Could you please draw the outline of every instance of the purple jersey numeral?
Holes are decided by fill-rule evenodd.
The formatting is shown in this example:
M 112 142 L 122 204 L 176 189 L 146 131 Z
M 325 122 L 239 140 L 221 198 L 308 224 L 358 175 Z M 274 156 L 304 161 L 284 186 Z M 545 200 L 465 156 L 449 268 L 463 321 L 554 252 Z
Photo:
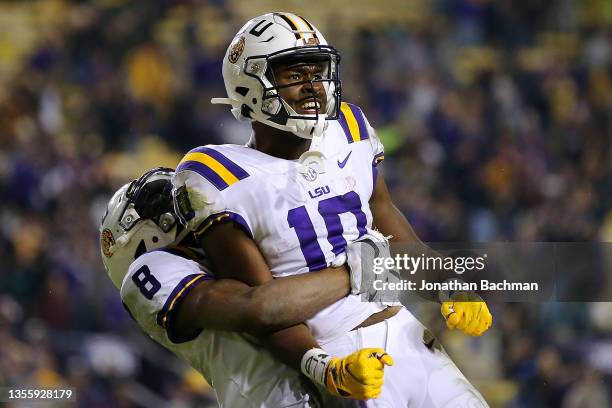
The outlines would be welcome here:
M 319 201 L 318 210 L 324 219 L 328 233 L 328 242 L 332 245 L 334 254 L 337 255 L 345 251 L 347 243 L 343 235 L 343 227 L 340 218 L 340 214 L 351 212 L 355 216 L 357 223 L 357 228 L 359 233 L 358 237 L 365 235 L 366 231 L 367 218 L 365 214 L 361 209 L 361 202 L 357 192 L 351 191 L 343 195 L 334 197 Z
M 351 191 L 343 195 L 328 198 L 320 201 L 318 205 L 318 210 L 324 220 L 328 234 L 327 238 L 335 255 L 338 255 L 344 251 L 347 243 L 343 235 L 344 231 L 339 214 L 351 213 L 356 217 L 359 238 L 366 233 L 367 217 L 361 209 L 361 202 L 357 192 Z M 290 227 L 295 229 L 303 254 L 310 271 L 323 269 L 327 264 L 322 250 L 317 240 L 317 235 L 305 206 L 301 206 L 289 211 L 287 219 Z
M 161 289 L 161 285 L 159 281 L 151 274 L 150 270 L 147 265 L 144 265 L 136 271 L 132 276 L 132 280 L 137 287 L 138 287 L 140 291 L 147 299 L 151 300 L 155 294 Z
M 318 270 L 326 267 L 326 262 L 325 257 L 317 241 L 317 235 L 311 220 L 304 205 L 296 208 L 289 210 L 287 218 L 290 227 L 295 229 L 298 239 L 300 243 L 300 247 L 310 270 Z

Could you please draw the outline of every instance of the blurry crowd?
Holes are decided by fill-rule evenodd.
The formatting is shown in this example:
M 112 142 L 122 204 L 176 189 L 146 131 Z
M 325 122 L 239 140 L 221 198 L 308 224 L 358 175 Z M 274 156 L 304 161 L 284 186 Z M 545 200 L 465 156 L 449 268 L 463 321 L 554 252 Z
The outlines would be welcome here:
M 246 143 L 250 131 L 223 108 L 210 105 L 210 97 L 224 96 L 220 62 L 231 37 L 249 16 L 231 1 L 106 1 L 80 2 L 44 0 L 0 3 L 0 255 L 0 385 L 77 388 L 81 407 L 159 406 L 206 406 L 212 401 L 209 387 L 200 377 L 139 332 L 122 307 L 119 296 L 103 271 L 99 253 L 97 226 L 112 191 L 157 164 L 174 167 L 184 152 L 195 146 L 210 143 Z M 350 24 L 334 11 L 310 19 L 307 8 L 297 10 L 312 21 L 340 51 L 344 99 L 361 106 L 386 146 L 384 173 L 395 201 L 424 241 L 612 241 L 612 7 L 607 0 L 534 0 L 530 1 L 440 0 L 419 2 L 399 18 L 368 20 L 368 13 Z M 483 338 L 468 338 L 445 331 L 434 307 L 419 305 L 416 311 L 438 333 L 457 364 L 496 407 L 603 407 L 612 405 L 612 308 L 604 303 L 493 304 L 494 326 Z M 612 283 L 601 278 L 601 291 Z

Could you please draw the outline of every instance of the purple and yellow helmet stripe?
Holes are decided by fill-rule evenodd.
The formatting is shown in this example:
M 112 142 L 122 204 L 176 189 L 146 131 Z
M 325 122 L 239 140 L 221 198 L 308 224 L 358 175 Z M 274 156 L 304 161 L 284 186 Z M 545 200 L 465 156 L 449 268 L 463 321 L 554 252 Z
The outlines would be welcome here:
M 369 139 L 367 128 L 363 114 L 360 108 L 354 105 L 342 102 L 340 108 L 340 114 L 339 121 L 345 133 L 348 142 L 351 143 Z
M 190 170 L 196 172 L 201 175 L 214 185 L 218 190 L 223 190 L 236 182 L 249 176 L 247 172 L 224 155 L 214 149 L 205 147 L 200 147 L 192 150 L 183 157 L 176 170 L 177 172 L 185 170 Z
M 316 31 L 312 25 L 306 19 L 301 16 L 298 15 L 297 17 L 303 21 L 306 25 L 311 32 L 312 30 L 312 34 L 314 38 L 318 38 L 316 32 Z
M 289 13 L 274 13 L 285 21 L 289 26 L 297 39 L 318 38 L 314 29 L 312 25 L 308 21 L 301 17 L 297 15 Z

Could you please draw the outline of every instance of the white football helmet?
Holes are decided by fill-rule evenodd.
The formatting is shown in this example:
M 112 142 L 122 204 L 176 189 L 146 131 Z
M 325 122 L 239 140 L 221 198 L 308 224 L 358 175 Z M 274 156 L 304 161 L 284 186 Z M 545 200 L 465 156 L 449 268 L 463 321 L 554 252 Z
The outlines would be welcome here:
M 300 16 L 289 13 L 269 13 L 250 20 L 241 28 L 232 41 L 224 57 L 222 71 L 228 98 L 212 98 L 211 103 L 231 104 L 232 112 L 238 120 L 257 121 L 307 139 L 322 135 L 328 120 L 337 120 L 341 97 L 341 82 L 339 78 L 338 66 L 340 59 L 338 52 L 329 45 L 321 33 L 310 23 Z M 325 90 L 327 101 L 326 112 L 319 112 L 317 107 L 315 114 L 298 114 L 279 94 L 278 90 L 283 87 L 292 86 L 309 83 L 314 87 L 314 82 L 321 82 Z M 293 83 L 279 87 L 275 80 L 272 67 L 275 62 L 292 60 L 313 61 L 324 64 L 324 70 L 320 78 Z
M 182 229 L 174 212 L 171 193 L 172 187 L 171 178 L 174 173 L 172 169 L 159 167 L 149 171 L 139 178 L 121 187 L 113 196 L 109 202 L 100 227 L 100 244 L 103 263 L 111 279 L 116 287 L 120 288 L 130 265 L 137 257 L 146 252 L 181 241 L 187 231 Z

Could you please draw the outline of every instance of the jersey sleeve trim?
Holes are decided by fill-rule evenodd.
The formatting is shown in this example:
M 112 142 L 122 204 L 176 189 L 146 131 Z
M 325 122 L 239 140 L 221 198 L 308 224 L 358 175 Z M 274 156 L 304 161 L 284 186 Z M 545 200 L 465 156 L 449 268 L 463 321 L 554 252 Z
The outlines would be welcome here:
M 200 147 L 192 150 L 183 157 L 176 170 L 178 172 L 185 170 L 190 170 L 199 174 L 205 178 L 219 190 L 221 191 L 233 184 L 249 176 L 245 170 L 221 153 L 211 148 L 205 147 Z
M 173 290 L 167 299 L 162 308 L 157 315 L 157 324 L 164 328 L 166 331 L 169 339 L 174 343 L 179 343 L 193 340 L 202 331 L 200 330 L 190 336 L 180 337 L 175 334 L 172 329 L 173 312 L 177 309 L 180 303 L 192 289 L 202 282 L 213 279 L 212 277 L 204 274 L 191 274 L 182 279 Z
M 375 163 L 375 158 L 372 163 L 372 172 L 373 180 L 372 195 L 375 192 L 377 183 L 378 171 L 377 165 Z
M 239 225 L 251 239 L 255 239 L 251 229 L 245 219 L 239 214 L 229 211 L 224 211 L 217 213 L 213 214 L 208 217 L 202 222 L 200 227 L 194 232 L 196 236 L 200 236 L 203 234 L 214 225 L 218 224 L 232 221 Z
M 384 152 L 381 152 L 375 155 L 373 160 L 372 165 L 376 167 L 379 163 L 383 161 L 385 157 L 384 156 Z
M 343 129 L 348 142 L 348 143 L 352 143 L 368 139 L 369 136 L 364 116 L 360 108 L 354 105 L 342 102 L 340 108 L 339 122 Z

